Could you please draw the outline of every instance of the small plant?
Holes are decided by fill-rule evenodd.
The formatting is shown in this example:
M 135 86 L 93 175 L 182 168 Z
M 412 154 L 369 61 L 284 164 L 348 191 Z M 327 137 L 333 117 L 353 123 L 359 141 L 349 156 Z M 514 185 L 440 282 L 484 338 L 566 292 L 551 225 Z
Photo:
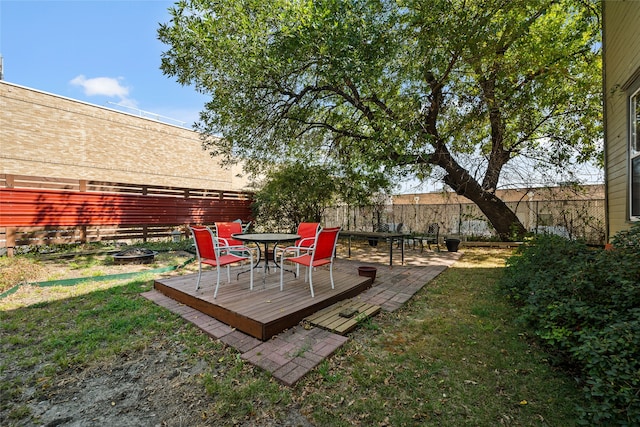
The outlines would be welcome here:
M 10 420 L 11 419 L 18 420 L 26 417 L 30 415 L 31 411 L 28 406 L 24 405 L 21 405 L 16 407 L 11 410 L 8 416 Z
M 299 349 L 292 354 L 292 357 L 300 357 L 304 356 L 305 353 L 311 349 L 311 347 L 310 343 L 306 342 L 299 348 Z
M 319 374 L 325 382 L 330 383 L 335 383 L 339 381 L 342 375 L 338 374 L 332 374 L 330 366 L 326 359 L 318 365 L 317 370 Z
M 613 246 L 617 249 L 625 251 L 640 251 L 640 223 L 638 223 L 628 230 L 622 231 L 613 236 L 612 241 Z
M 366 313 L 361 313 L 357 315 L 355 319 L 360 326 L 368 330 L 375 331 L 379 330 L 380 329 L 378 325 L 374 322 L 373 321 L 372 317 L 367 315 Z

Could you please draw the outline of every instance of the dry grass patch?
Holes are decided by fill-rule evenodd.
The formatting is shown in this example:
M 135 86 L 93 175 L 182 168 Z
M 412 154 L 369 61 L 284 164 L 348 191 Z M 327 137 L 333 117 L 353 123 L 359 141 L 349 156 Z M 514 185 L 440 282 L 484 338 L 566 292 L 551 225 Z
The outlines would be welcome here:
M 0 293 L 4 292 L 14 286 L 20 284 L 42 280 L 46 277 L 46 268 L 38 263 L 33 257 L 0 257 Z

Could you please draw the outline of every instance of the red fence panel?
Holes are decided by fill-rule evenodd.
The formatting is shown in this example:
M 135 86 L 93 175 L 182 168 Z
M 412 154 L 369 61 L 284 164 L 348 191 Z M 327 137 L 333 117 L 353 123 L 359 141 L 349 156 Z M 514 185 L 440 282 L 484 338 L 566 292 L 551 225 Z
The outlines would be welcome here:
M 252 194 L 243 192 L 169 187 L 10 175 L 0 175 L 0 247 L 11 248 L 18 245 L 65 243 L 106 240 L 168 237 L 175 228 L 187 224 L 212 224 L 217 221 L 232 221 L 240 218 L 245 223 L 251 220 Z
M 139 224 L 172 225 L 195 223 L 209 223 L 217 221 L 230 221 L 238 218 L 247 219 L 251 216 L 250 200 L 191 199 L 157 196 L 148 196 L 121 194 L 108 194 L 81 192 L 69 192 L 53 190 L 7 189 L 0 189 L 0 227 L 74 226 L 85 225 L 130 225 Z

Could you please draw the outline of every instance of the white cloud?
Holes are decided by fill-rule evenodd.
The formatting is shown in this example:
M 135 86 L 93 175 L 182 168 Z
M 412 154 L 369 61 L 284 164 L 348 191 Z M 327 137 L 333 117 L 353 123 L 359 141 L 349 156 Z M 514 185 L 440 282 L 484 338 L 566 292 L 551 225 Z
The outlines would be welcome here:
M 73 85 L 82 87 L 86 96 L 93 96 L 100 95 L 110 97 L 118 97 L 121 104 L 132 107 L 136 107 L 136 102 L 128 97 L 129 95 L 129 88 L 121 84 L 121 78 L 101 77 L 91 78 L 87 78 L 83 75 L 79 75 L 69 82 Z

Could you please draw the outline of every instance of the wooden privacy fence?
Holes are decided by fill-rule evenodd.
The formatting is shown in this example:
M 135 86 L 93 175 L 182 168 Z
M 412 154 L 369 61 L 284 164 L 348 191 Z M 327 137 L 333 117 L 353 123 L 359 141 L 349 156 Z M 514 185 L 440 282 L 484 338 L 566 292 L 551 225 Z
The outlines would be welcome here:
M 243 192 L 211 190 L 142 185 L 10 175 L 0 175 L 0 248 L 5 248 L 10 255 L 16 246 L 87 242 L 91 241 L 143 239 L 169 237 L 173 231 L 187 224 L 211 224 L 217 221 L 250 220 L 251 214 L 252 194 Z

